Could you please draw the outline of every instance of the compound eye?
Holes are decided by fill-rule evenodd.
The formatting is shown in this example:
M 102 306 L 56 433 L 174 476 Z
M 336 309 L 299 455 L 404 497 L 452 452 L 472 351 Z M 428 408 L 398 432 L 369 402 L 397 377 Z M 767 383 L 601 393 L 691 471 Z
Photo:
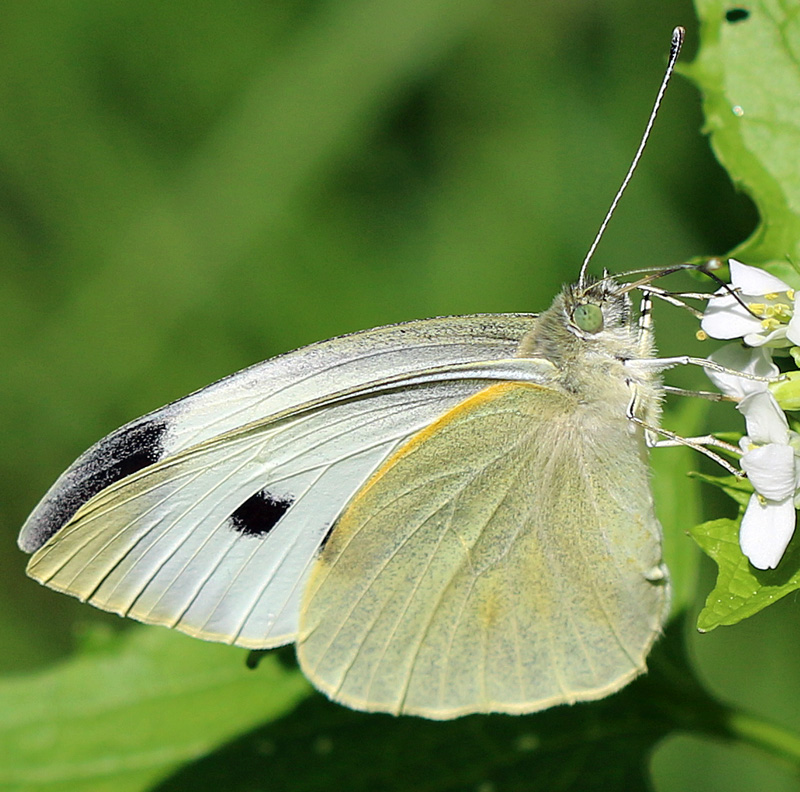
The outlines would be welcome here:
M 578 328 L 586 333 L 595 334 L 602 330 L 604 323 L 602 310 L 598 305 L 591 303 L 576 306 L 573 315 L 573 319 Z

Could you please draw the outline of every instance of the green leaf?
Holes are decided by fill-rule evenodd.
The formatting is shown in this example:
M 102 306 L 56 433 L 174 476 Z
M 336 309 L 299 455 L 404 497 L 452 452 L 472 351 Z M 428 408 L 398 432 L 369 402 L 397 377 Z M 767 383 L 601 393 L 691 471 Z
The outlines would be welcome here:
M 769 606 L 800 587 L 800 542 L 793 540 L 776 570 L 759 570 L 753 567 L 742 553 L 738 541 L 739 522 L 728 519 L 719 519 L 704 523 L 692 529 L 690 533 L 700 546 L 718 565 L 718 577 L 714 588 L 708 596 L 697 621 L 698 630 L 708 632 L 721 625 L 733 625 Z
M 714 476 L 697 472 L 691 472 L 690 475 L 694 478 L 716 487 L 722 490 L 738 504 L 743 507 L 746 506 L 753 491 L 752 483 L 745 479 L 740 479 L 734 476 Z
M 777 382 L 770 383 L 769 389 L 782 409 L 793 411 L 800 409 L 800 371 L 789 371 L 783 373 L 783 379 Z
M 726 709 L 706 693 L 694 677 L 683 649 L 681 620 L 674 622 L 651 654 L 650 672 L 619 693 L 598 703 L 560 707 L 530 716 L 473 716 L 445 722 L 357 713 L 330 703 L 320 696 L 307 700 L 285 717 L 258 729 L 189 766 L 158 788 L 159 792 L 254 789 L 253 779 L 264 779 L 264 789 L 314 792 L 321 789 L 374 790 L 502 790 L 506 792 L 534 790 L 563 790 L 636 792 L 651 789 L 647 764 L 653 747 L 663 736 L 678 728 L 726 736 Z
M 147 789 L 181 765 L 258 724 L 284 714 L 310 690 L 300 673 L 283 669 L 275 656 L 262 663 L 256 672 L 244 668 L 245 653 L 223 645 L 204 643 L 163 629 L 134 628 L 101 649 L 76 657 L 36 674 L 0 679 L 0 789 L 94 792 L 132 792 Z
M 695 5 L 701 21 L 701 47 L 695 60 L 685 71 L 703 92 L 703 107 L 713 150 L 735 183 L 753 198 L 761 217 L 761 223 L 752 236 L 731 254 L 752 264 L 776 261 L 785 263 L 778 274 L 796 281 L 796 275 L 785 259 L 800 260 L 800 123 L 800 18 L 794 5 L 775 2 L 752 2 L 745 5 L 746 14 L 728 14 L 732 4 L 716 0 L 696 0 Z

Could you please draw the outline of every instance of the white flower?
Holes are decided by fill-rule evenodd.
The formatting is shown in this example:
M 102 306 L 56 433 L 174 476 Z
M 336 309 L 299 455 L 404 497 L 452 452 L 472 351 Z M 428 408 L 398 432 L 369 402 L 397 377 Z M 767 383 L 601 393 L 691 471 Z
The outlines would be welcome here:
M 800 435 L 790 430 L 785 416 L 772 395 L 766 389 L 747 394 L 736 407 L 745 415 L 748 434 L 739 442 L 743 453 L 740 464 L 756 491 L 750 499 L 740 527 L 739 540 L 742 551 L 754 567 L 761 569 L 776 568 L 795 530 L 796 508 L 799 504 L 798 489 L 800 485 Z
M 721 339 L 742 338 L 749 346 L 783 346 L 800 345 L 800 317 L 795 312 L 795 292 L 790 286 L 780 279 L 758 268 L 730 259 L 731 285 L 737 296 L 722 288 L 710 297 L 701 325 L 702 330 L 710 337 Z
M 745 418 L 748 433 L 740 441 L 742 456 L 740 464 L 754 488 L 740 526 L 739 539 L 741 550 L 753 566 L 760 569 L 771 569 L 777 566 L 795 531 L 796 509 L 800 504 L 800 435 L 790 429 L 785 415 L 765 381 L 777 377 L 779 370 L 772 360 L 769 348 L 800 345 L 800 311 L 796 312 L 797 300 L 794 291 L 783 281 L 757 268 L 730 259 L 731 286 L 736 296 L 723 288 L 711 296 L 701 326 L 708 336 L 725 339 L 742 338 L 749 348 L 736 344 L 727 345 L 710 356 L 710 360 L 732 372 L 706 370 L 708 376 L 721 391 L 737 400 L 737 408 Z M 754 380 L 736 376 L 736 371 L 766 379 Z
M 763 378 L 774 379 L 780 372 L 767 349 L 763 347 L 747 348 L 736 342 L 722 347 L 708 356 L 710 361 L 728 369 Z M 733 373 L 706 369 L 706 375 L 722 393 L 740 400 L 752 393 L 767 391 L 769 383 L 763 380 L 755 380 L 737 376 Z

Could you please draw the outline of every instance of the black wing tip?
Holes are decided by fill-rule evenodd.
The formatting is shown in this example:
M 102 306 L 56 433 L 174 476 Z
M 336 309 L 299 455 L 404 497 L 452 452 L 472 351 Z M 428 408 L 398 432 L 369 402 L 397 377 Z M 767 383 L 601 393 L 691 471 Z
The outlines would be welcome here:
M 169 428 L 169 422 L 164 419 L 143 418 L 120 428 L 90 448 L 63 474 L 42 500 L 27 520 L 18 538 L 18 546 L 26 553 L 36 552 L 65 525 L 84 504 L 97 494 L 111 485 L 163 459 L 164 438 Z

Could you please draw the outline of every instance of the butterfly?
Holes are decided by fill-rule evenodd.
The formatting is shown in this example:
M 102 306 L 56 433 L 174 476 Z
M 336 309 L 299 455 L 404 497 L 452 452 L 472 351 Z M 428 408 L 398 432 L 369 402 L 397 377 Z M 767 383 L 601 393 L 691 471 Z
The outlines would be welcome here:
M 19 539 L 32 578 L 105 610 L 207 639 L 259 650 L 296 642 L 299 665 L 313 684 L 331 698 L 357 709 L 446 719 L 474 712 L 523 713 L 609 695 L 639 674 L 669 611 L 669 585 L 650 488 L 645 433 L 658 427 L 662 388 L 646 309 L 637 321 L 631 306 L 632 285 L 608 276 L 596 280 L 585 275 L 585 262 L 578 282 L 563 289 L 544 313 L 445 317 L 382 327 L 317 343 L 253 366 L 125 425 L 90 448 L 57 480 L 24 524 Z

